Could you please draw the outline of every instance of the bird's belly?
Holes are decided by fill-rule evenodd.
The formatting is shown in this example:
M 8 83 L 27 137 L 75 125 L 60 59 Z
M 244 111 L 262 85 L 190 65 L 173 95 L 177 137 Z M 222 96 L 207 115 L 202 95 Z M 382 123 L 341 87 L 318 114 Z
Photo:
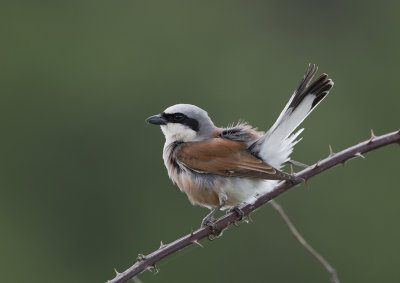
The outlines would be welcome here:
M 174 177 L 176 183 L 181 190 L 188 196 L 189 201 L 193 204 L 195 204 L 211 208 L 217 206 L 219 203 L 218 186 L 215 182 L 213 187 L 209 187 L 204 183 L 195 179 L 194 177 L 188 174 L 181 174 L 175 178 Z
M 219 195 L 223 194 L 227 196 L 227 200 L 223 208 L 233 207 L 245 202 L 248 203 L 253 201 L 257 195 L 269 192 L 277 183 L 277 181 L 240 178 L 230 177 L 214 176 L 211 183 L 210 180 L 210 176 L 201 175 L 195 177 L 190 174 L 181 174 L 174 180 L 182 191 L 185 192 L 192 204 L 196 204 L 210 208 L 217 206 L 219 203 Z
M 278 182 L 271 180 L 264 180 L 244 178 L 227 178 L 228 180 L 220 189 L 228 196 L 228 200 L 230 199 L 234 201 L 230 202 L 227 202 L 226 207 L 235 206 L 244 203 L 251 203 L 255 200 L 257 196 L 270 192 L 274 188 Z

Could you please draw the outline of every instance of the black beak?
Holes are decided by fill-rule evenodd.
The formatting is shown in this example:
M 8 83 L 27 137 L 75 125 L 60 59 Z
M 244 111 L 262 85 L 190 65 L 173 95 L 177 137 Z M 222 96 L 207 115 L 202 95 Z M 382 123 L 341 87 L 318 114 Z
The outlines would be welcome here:
M 159 115 L 155 115 L 150 117 L 146 119 L 146 122 L 149 123 L 156 125 L 165 125 L 167 124 L 167 120 L 163 117 L 162 116 L 160 113 Z

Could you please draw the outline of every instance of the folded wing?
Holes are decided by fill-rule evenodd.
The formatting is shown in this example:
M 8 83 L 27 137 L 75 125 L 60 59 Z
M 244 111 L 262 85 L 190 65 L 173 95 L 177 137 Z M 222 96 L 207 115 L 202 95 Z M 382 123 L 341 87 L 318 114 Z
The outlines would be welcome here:
M 251 154 L 247 149 L 248 147 L 246 143 L 222 138 L 211 138 L 206 140 L 197 142 L 190 142 L 184 143 L 177 148 L 176 157 L 179 163 L 187 168 L 200 173 L 210 173 L 222 176 L 275 180 L 297 180 L 296 177 L 278 170 Z

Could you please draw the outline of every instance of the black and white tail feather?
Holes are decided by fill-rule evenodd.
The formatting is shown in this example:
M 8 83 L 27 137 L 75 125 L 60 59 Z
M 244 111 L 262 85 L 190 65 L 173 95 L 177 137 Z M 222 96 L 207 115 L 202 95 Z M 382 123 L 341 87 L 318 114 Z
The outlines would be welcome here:
M 272 127 L 257 141 L 251 147 L 252 152 L 274 167 L 280 169 L 283 163 L 287 162 L 293 150 L 294 145 L 298 143 L 301 139 L 295 140 L 304 129 L 298 130 L 295 134 L 291 134 L 323 99 L 327 95 L 334 84 L 332 80 L 328 78 L 328 74 L 322 74 L 311 84 L 309 84 L 316 73 L 318 68 L 314 65 L 309 65 L 302 80 L 287 104 Z

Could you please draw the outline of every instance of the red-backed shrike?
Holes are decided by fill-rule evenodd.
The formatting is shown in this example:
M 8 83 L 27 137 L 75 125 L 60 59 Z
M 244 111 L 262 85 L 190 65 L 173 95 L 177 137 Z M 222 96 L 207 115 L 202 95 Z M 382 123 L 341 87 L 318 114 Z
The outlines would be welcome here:
M 220 209 L 232 208 L 244 203 L 251 203 L 258 195 L 266 193 L 272 190 L 280 180 L 299 181 L 297 177 L 278 170 L 287 162 L 295 144 L 300 141 L 297 138 L 303 129 L 293 132 L 308 115 L 322 100 L 328 93 L 334 84 L 326 74 L 321 74 L 311 85 L 310 83 L 317 70 L 317 66 L 313 65 L 308 67 L 305 74 L 298 87 L 274 124 L 266 133 L 260 132 L 245 123 L 240 123 L 236 126 L 227 128 L 217 128 L 208 116 L 207 112 L 196 106 L 188 104 L 179 104 L 169 107 L 161 114 L 149 117 L 146 121 L 151 124 L 160 125 L 166 139 L 163 152 L 163 158 L 170 177 L 188 197 L 191 203 L 207 207 L 213 210 L 203 220 L 202 225 L 212 225 L 212 216 Z

